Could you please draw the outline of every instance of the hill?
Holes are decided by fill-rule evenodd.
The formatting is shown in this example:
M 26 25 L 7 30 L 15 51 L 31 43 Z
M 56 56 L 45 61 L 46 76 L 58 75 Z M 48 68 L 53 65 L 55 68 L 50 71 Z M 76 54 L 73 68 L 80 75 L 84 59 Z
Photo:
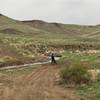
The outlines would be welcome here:
M 73 36 L 83 36 L 84 38 L 85 34 L 87 36 L 88 35 L 92 35 L 90 36 L 95 35 L 97 35 L 100 30 L 100 26 L 99 25 L 95 26 L 91 26 L 81 25 L 68 24 L 56 23 L 49 23 L 44 21 L 38 20 L 31 20 L 29 21 L 23 21 L 23 23 L 24 23 L 31 26 L 32 27 L 34 27 L 38 29 L 42 29 L 42 30 L 56 34 L 59 33 L 57 34 L 62 34 L 71 36 L 75 35 Z
M 79 26 L 77 25 L 69 25 L 58 23 L 49 23 L 44 21 L 38 20 L 34 20 L 30 21 L 23 21 L 23 23 L 24 23 L 31 26 L 31 27 L 35 27 L 35 28 L 44 30 L 45 31 L 50 32 L 54 34 L 62 34 L 71 36 L 72 35 L 79 35 L 80 33 L 78 29 L 79 29 Z M 72 27 L 74 28 L 71 28 Z
M 0 15 L 0 32 L 3 33 L 16 34 L 21 34 L 26 35 L 24 34 L 29 35 L 33 34 L 36 35 L 34 34 L 46 33 L 44 31 L 37 29 L 33 27 L 31 27 L 28 25 L 24 24 L 20 21 L 15 20 L 1 14 Z
M 43 21 L 39 20 L 35 20 L 21 21 L 15 20 L 1 14 L 0 15 L 0 32 L 2 33 L 15 34 L 19 35 L 17 34 L 26 35 L 57 35 L 55 34 L 65 35 L 65 37 L 68 36 L 82 37 L 86 37 L 87 39 L 87 36 L 91 38 L 92 36 L 92 38 L 95 37 L 93 38 L 100 36 L 100 25 L 93 26 L 79 25 L 68 24 L 56 23 L 50 23 Z
M 52 100 L 89 100 L 93 99 L 95 100 L 100 98 L 100 64 L 100 25 L 93 26 L 79 25 L 74 25 L 58 23 L 50 23 L 43 21 L 39 20 L 21 21 L 15 20 L 1 14 L 0 15 L 0 67 L 5 67 L 10 66 L 10 68 L 13 66 L 17 68 L 13 69 L 4 69 L 0 68 L 0 100 Z M 82 68 L 81 64 L 82 66 L 88 70 L 92 75 L 93 81 L 91 80 L 89 84 L 76 85 L 72 83 L 73 84 L 67 84 L 65 85 L 61 79 L 60 75 L 62 68 L 66 67 L 67 69 L 71 66 L 73 66 L 74 65 Z M 51 52 L 55 53 L 56 56 L 61 56 L 61 57 L 57 63 L 58 64 L 45 64 L 43 63 L 48 61 L 50 57 L 48 57 L 51 53 Z M 79 72 L 77 75 L 77 70 L 76 71 L 74 75 L 73 71 L 72 71 L 71 75 L 74 76 L 73 75 L 79 76 L 78 74 L 82 74 L 79 68 Z M 35 65 L 37 61 L 38 62 L 37 64 L 41 64 L 42 61 L 43 65 Z M 16 65 L 20 65 L 19 69 Z M 35 63 L 33 66 L 31 63 Z M 83 74 L 81 79 L 82 80 L 83 78 Z M 84 75 L 85 78 L 87 76 L 85 75 Z M 82 72 L 84 73 L 84 69 Z M 72 81 L 68 82 L 69 83 Z
M 59 23 L 49 23 L 44 21 L 38 20 L 22 21 L 18 21 L 10 18 L 1 14 L 0 15 L 0 66 L 6 66 L 6 64 L 9 65 L 24 63 L 28 63 L 36 61 L 37 59 L 40 60 L 42 59 L 43 61 L 43 55 L 46 55 L 47 52 L 54 51 L 59 52 L 65 50 L 73 50 L 82 49 L 80 50 L 87 49 L 100 49 L 100 39 L 100 27 L 99 25 L 95 26 L 76 25 L 65 24 Z

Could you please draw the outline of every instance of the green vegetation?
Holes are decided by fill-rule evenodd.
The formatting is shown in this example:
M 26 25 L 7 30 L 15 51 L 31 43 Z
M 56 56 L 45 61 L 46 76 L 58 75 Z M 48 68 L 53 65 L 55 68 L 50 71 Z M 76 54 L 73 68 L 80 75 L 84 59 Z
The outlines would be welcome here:
M 78 65 L 80 69 L 82 68 L 83 70 L 84 66 L 87 73 L 87 70 L 91 70 L 91 69 L 95 71 L 96 70 L 98 70 L 99 72 L 100 66 L 100 61 L 99 63 L 100 58 L 99 57 L 100 53 L 91 53 L 93 54 L 89 53 L 82 53 L 82 51 L 78 53 L 79 52 L 67 52 L 69 51 L 65 52 L 64 51 L 63 56 L 61 60 L 62 61 L 70 63 L 67 65 L 68 66 L 64 65 L 65 66 L 67 66 L 63 69 L 63 74 L 61 75 L 65 76 L 64 79 L 65 81 L 69 82 L 69 77 L 66 77 L 67 74 L 67 76 L 70 75 L 70 78 L 74 78 L 72 76 L 76 77 L 75 76 L 75 73 L 79 78 L 80 76 L 80 80 L 81 78 L 83 82 L 83 77 L 81 77 L 82 75 L 83 74 L 79 72 L 81 71 L 77 71 L 76 73 L 77 68 L 77 64 L 75 63 L 79 63 Z M 95 81 L 92 81 L 88 84 L 80 85 L 79 84 L 76 88 L 78 92 L 78 94 L 81 94 L 79 95 L 84 96 L 90 99 L 91 100 L 100 100 L 100 74 L 99 74 L 95 77 Z M 73 71 L 74 70 L 70 71 L 69 69 L 72 69 L 68 67 L 70 66 L 76 66 L 74 72 Z M 72 74 L 71 76 L 72 72 L 74 73 L 73 76 Z M 90 74 L 94 74 L 96 73 L 92 73 Z M 76 79 L 78 80 L 77 77 Z M 73 64 L 74 63 L 76 64 Z
M 79 92 L 80 95 L 90 98 L 90 100 L 100 100 L 100 81 L 97 82 L 93 83 L 92 83 L 88 85 L 86 85 L 82 87 L 80 87 L 78 88 Z
M 93 32 L 98 32 L 100 28 L 100 26 L 91 26 L 73 25 L 69 25 L 57 23 L 49 23 L 42 21 L 37 20 L 35 21 L 22 21 L 24 22 L 14 20 L 5 16 L 1 15 L 0 18 L 0 56 L 2 60 L 2 57 L 7 56 L 11 57 L 15 59 L 19 59 L 22 63 L 31 62 L 36 59 L 37 56 L 43 54 L 48 51 L 52 50 L 51 48 L 53 48 L 53 50 L 57 49 L 68 49 L 70 50 L 83 49 L 83 50 L 87 48 L 88 49 L 98 48 L 100 43 L 100 39 L 87 37 L 90 33 L 93 34 Z
M 99 64 L 100 56 L 99 58 L 100 53 L 91 53 L 93 54 L 89 53 L 88 52 L 88 51 L 84 53 L 82 53 L 82 51 L 78 53 L 76 52 L 67 52 L 69 51 L 63 53 L 62 61 L 65 60 L 70 60 L 72 62 L 82 62 L 82 63 L 87 65 L 88 68 L 93 69 L 100 69 L 100 62 Z
M 94 26 L 73 25 L 70 25 L 58 23 L 49 23 L 42 21 L 37 20 L 33 21 L 22 21 L 24 22 L 14 20 L 2 15 L 0 17 L 0 67 L 2 67 L 12 65 L 17 65 L 25 63 L 31 63 L 36 61 L 45 60 L 45 56 L 47 52 L 54 51 L 58 52 L 63 51 L 62 57 L 60 63 L 62 65 L 66 67 L 62 70 L 61 75 L 62 78 L 65 83 L 72 83 L 76 84 L 87 83 L 90 81 L 90 76 L 88 72 L 89 69 L 100 69 L 100 25 Z M 98 76 L 97 81 L 92 83 L 88 85 L 88 84 L 84 86 L 79 86 L 78 90 L 79 90 L 80 94 L 90 98 L 94 100 L 100 100 L 100 84 L 99 79 L 100 81 L 100 76 Z M 34 68 L 34 66 L 30 67 L 26 66 L 28 67 L 23 68 L 8 70 L 4 70 L 0 71 L 1 74 L 4 74 L 4 76 L 0 75 L 0 83 L 10 84 L 14 83 L 12 81 L 6 78 L 7 76 L 14 77 L 22 75 L 26 75 L 30 73 L 31 73 Z M 95 50 L 99 52 L 93 53 L 94 52 L 89 52 L 89 50 Z M 70 64 L 65 64 L 68 63 Z
M 90 75 L 88 71 L 85 66 L 81 63 L 74 63 L 69 66 L 66 66 L 61 72 L 61 77 L 64 83 L 71 84 L 86 84 L 90 82 Z

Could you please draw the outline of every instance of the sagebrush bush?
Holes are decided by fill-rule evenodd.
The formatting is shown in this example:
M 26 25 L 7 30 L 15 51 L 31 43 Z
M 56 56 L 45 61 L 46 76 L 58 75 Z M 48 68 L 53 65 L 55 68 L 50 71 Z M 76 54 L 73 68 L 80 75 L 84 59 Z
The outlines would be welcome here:
M 90 82 L 91 77 L 89 76 L 91 76 L 88 71 L 85 67 L 85 66 L 80 63 L 74 63 L 69 66 L 66 66 L 61 72 L 61 77 L 64 83 L 71 84 L 84 84 L 85 83 L 86 84 Z
M 100 81 L 100 73 L 99 73 L 96 78 L 97 81 Z
M 8 56 L 5 56 L 5 58 L 4 56 L 2 60 L 4 61 L 0 62 L 0 67 L 8 66 L 15 65 L 19 65 L 24 63 L 16 58 Z

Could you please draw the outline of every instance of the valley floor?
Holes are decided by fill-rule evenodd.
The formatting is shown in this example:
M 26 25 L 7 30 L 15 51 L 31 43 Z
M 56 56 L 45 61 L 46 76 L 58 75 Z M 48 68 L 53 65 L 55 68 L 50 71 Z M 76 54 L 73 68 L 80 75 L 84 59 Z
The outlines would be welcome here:
M 33 68 L 31 73 L 19 75 L 17 77 L 13 77 L 9 75 L 7 76 L 5 76 L 6 78 L 2 81 L 6 81 L 9 80 L 8 82 L 10 83 L 9 81 L 12 81 L 10 86 L 6 84 L 7 85 L 1 84 L 0 85 L 0 100 L 87 100 L 86 98 L 82 99 L 81 97 L 77 95 L 76 90 L 72 88 L 64 88 L 64 87 L 60 85 L 59 86 L 57 82 L 59 79 L 59 72 L 61 68 L 59 65 L 41 65 L 40 67 L 34 68 Z M 4 78 L 4 75 L 3 77 Z

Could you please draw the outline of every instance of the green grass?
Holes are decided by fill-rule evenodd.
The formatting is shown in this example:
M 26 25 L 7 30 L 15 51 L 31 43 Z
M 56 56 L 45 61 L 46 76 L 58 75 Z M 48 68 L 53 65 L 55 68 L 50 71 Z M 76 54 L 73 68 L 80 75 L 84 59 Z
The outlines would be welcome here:
M 81 87 L 78 88 L 78 91 L 80 95 L 85 96 L 89 98 L 91 99 L 89 100 L 100 100 L 100 81 L 98 82 L 92 83 L 92 84 Z
M 90 62 L 94 61 L 99 60 L 99 59 L 98 55 L 100 55 L 100 54 L 93 54 L 94 55 L 89 54 L 85 54 L 75 53 L 71 53 L 67 52 L 63 54 L 65 56 L 62 58 L 67 59 L 69 59 L 79 61 L 92 61 Z
M 100 57 L 98 57 L 100 54 L 100 53 L 95 54 L 91 55 L 87 54 L 71 53 L 69 52 L 71 51 L 78 50 L 76 49 L 84 50 L 84 47 L 86 50 L 91 49 L 98 49 L 96 48 L 100 47 L 100 26 L 91 26 L 77 25 L 57 24 L 51 24 L 47 23 L 40 25 L 38 23 L 38 27 L 34 27 L 32 26 L 19 21 L 14 20 L 4 16 L 0 16 L 0 62 L 6 63 L 5 57 L 12 58 L 11 60 L 13 59 L 17 59 L 25 63 L 29 61 L 30 62 L 36 60 L 34 59 L 38 59 L 38 55 L 41 56 L 41 54 L 45 53 L 47 49 L 49 51 L 52 49 L 50 48 L 61 50 L 59 49 L 63 49 L 67 51 L 62 54 L 63 55 L 60 62 L 61 66 L 64 65 L 66 65 L 65 62 L 69 61 L 72 63 L 76 62 L 80 62 L 84 64 L 87 64 L 87 67 L 91 68 L 100 69 Z M 94 100 L 100 100 L 100 82 L 96 82 L 82 87 L 77 88 L 81 96 L 82 95 L 89 97 Z M 8 70 L 4 70 L 0 71 L 0 73 L 8 76 L 9 77 L 17 77 L 22 75 L 26 75 L 32 72 L 37 66 L 28 66 L 24 68 L 12 69 Z M 6 79 L 3 80 L 4 76 L 1 80 L 0 78 L 1 83 L 9 84 L 13 85 L 13 81 Z M 73 47 L 72 48 L 70 47 L 68 48 L 68 52 L 66 48 L 68 46 L 65 45 L 69 45 Z M 92 47 L 88 47 L 91 45 L 92 45 Z
M 62 61 L 66 61 L 66 62 L 70 61 L 70 66 L 72 63 L 76 63 L 80 62 L 82 65 L 83 67 L 84 64 L 87 65 L 86 68 L 90 67 L 88 68 L 91 69 L 100 69 L 100 63 L 98 62 L 100 59 L 98 56 L 100 55 L 99 53 L 94 54 L 90 55 L 86 54 L 86 55 L 79 53 L 81 54 L 77 53 L 71 53 L 67 51 L 68 52 L 64 52 L 63 55 L 63 56 L 61 60 Z M 92 82 L 86 85 L 79 85 L 76 90 L 77 90 L 78 94 L 82 96 L 84 96 L 90 99 L 91 100 L 100 100 L 100 81 L 95 81 L 97 82 Z
M 59 24 L 48 24 L 48 29 L 46 31 L 46 27 L 43 23 L 43 25 L 38 27 L 39 28 L 35 28 L 22 22 L 14 20 L 4 16 L 0 16 L 0 54 L 0 58 L 1 62 L 2 60 L 5 56 L 7 56 L 21 60 L 23 63 L 22 59 L 26 61 L 31 60 L 38 58 L 37 56 L 42 54 L 46 52 L 46 50 L 51 50 L 51 48 L 58 49 L 67 48 L 64 46 L 68 45 L 75 46 L 70 50 L 74 49 L 75 50 L 77 46 L 81 46 L 83 47 L 78 49 L 83 49 L 84 47 L 89 49 L 88 46 L 89 45 L 93 45 L 99 47 L 100 41 L 100 39 L 94 38 L 88 38 L 84 36 L 80 36 L 80 34 L 84 34 L 85 35 L 90 34 L 90 33 L 95 31 L 99 31 L 100 27 L 100 26 L 85 26 L 81 25 Z M 75 53 L 71 53 L 68 52 L 64 53 L 63 59 L 68 59 L 76 61 L 83 61 L 92 62 L 94 63 L 99 60 L 98 54 L 94 55 L 82 55 Z M 13 29 L 20 32 L 17 33 L 15 35 L 12 30 Z M 96 65 L 95 67 L 99 68 L 99 64 L 98 63 L 94 64 Z M 2 30 L 5 30 L 8 29 L 8 32 L 2 32 Z M 93 48 L 89 48 L 91 49 L 95 48 L 94 46 Z M 75 35 L 70 35 L 70 34 L 74 34 Z M 47 23 L 45 23 L 46 24 L 47 26 Z M 56 26 L 58 25 L 59 27 Z M 10 28 L 10 32 L 9 30 Z M 50 31 L 47 31 L 48 30 Z
M 90 64 L 92 68 L 100 69 L 100 63 L 98 62 L 100 59 L 99 55 L 100 55 L 99 53 L 93 54 L 89 54 L 75 53 L 66 52 L 64 53 L 63 54 L 62 60 L 69 60 L 73 62 L 80 62 L 89 63 Z
M 83 63 L 77 62 L 75 63 L 73 63 L 67 66 L 65 66 L 65 67 L 61 72 L 61 76 L 63 83 L 68 84 L 76 84 L 74 85 L 83 84 L 88 84 L 89 83 L 91 79 L 91 75 L 89 73 L 87 68 L 86 70 L 87 65 L 86 67 Z
M 38 22 L 38 27 L 36 27 L 30 26 L 30 25 L 23 22 L 17 21 L 9 18 L 5 16 L 0 16 L 0 46 L 1 50 L 0 50 L 2 55 L 1 54 L 1 58 L 2 60 L 2 56 L 11 56 L 13 58 L 20 59 L 18 60 L 25 59 L 26 59 L 26 61 L 31 59 L 32 60 L 36 58 L 39 52 L 40 56 L 42 52 L 43 53 L 44 53 L 48 50 L 53 47 L 54 49 L 58 48 L 65 48 L 66 44 L 67 45 L 75 46 L 71 49 L 76 49 L 75 47 L 79 46 L 83 44 L 86 45 L 85 47 L 86 49 L 88 44 L 89 45 L 93 45 L 98 47 L 98 44 L 100 44 L 100 40 L 98 39 L 92 38 L 82 37 L 79 35 L 84 33 L 88 34 L 90 32 L 99 30 L 100 28 L 99 26 L 95 26 L 91 27 L 90 26 L 70 25 L 62 24 L 52 23 L 54 24 L 46 23 L 41 23 L 44 25 L 40 25 Z M 89 59 L 91 58 L 92 61 L 92 57 L 86 58 Z M 29 24 L 33 24 L 32 22 Z M 82 47 L 83 49 L 84 47 L 84 46 Z M 80 57 L 79 57 L 77 58 L 82 58 Z M 93 48 L 95 48 L 94 46 Z M 72 34 L 74 35 L 71 35 Z M 7 53 L 4 53 L 5 52 Z
M 1 52 L 5 52 L 7 53 L 3 53 L 3 56 L 12 56 L 10 57 L 15 58 L 21 60 L 23 63 L 22 59 L 26 61 L 30 60 L 34 60 L 37 56 L 38 54 L 40 55 L 44 53 L 48 50 L 50 50 L 50 48 L 54 48 L 54 49 L 58 48 L 58 51 L 60 48 L 64 48 L 67 45 L 73 45 L 71 46 L 77 45 L 75 46 L 80 45 L 81 45 L 81 39 L 77 37 L 76 38 L 74 37 L 64 37 L 66 36 L 62 34 L 58 34 L 50 35 L 51 34 L 37 35 L 32 36 L 30 35 L 24 35 L 10 34 L 10 35 L 8 34 L 0 33 L 0 44 Z M 2 60 L 2 55 L 1 56 L 0 60 L 1 58 Z M 86 44 L 90 44 L 88 43 L 86 42 Z M 85 45 L 85 42 L 84 43 Z M 73 48 L 74 50 L 74 47 Z M 92 57 L 91 58 L 92 60 Z

